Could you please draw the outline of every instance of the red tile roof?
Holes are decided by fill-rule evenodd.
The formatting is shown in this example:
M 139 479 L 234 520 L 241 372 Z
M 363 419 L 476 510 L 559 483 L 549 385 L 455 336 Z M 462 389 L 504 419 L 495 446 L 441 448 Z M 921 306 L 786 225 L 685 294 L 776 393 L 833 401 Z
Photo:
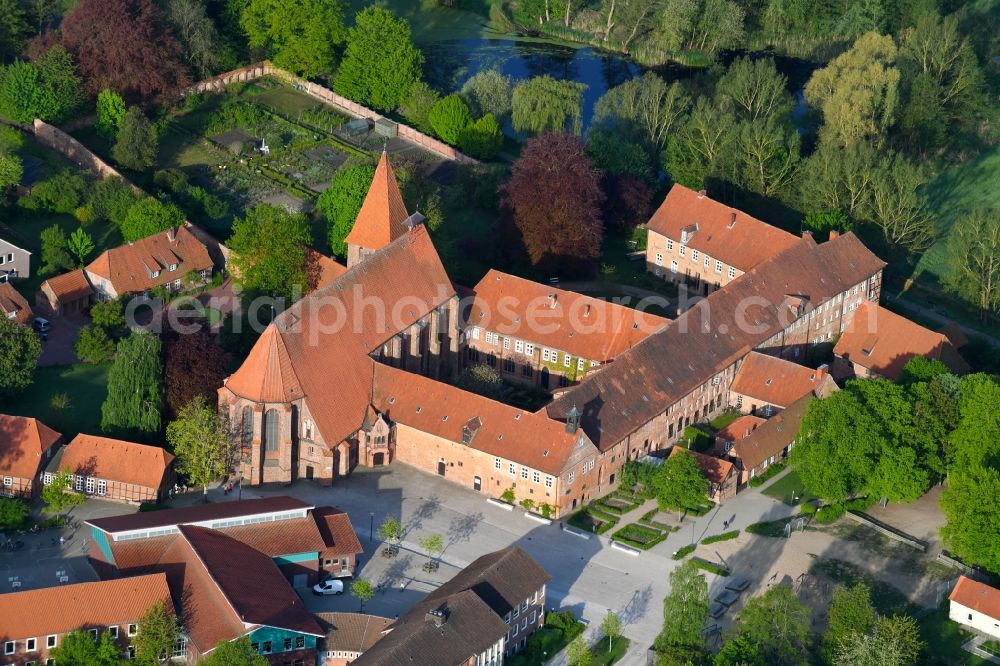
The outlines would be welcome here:
M 328 285 L 311 293 L 279 315 L 239 369 L 226 380 L 225 388 L 256 402 L 271 401 L 289 402 L 304 397 L 312 407 L 311 413 L 323 438 L 332 445 L 355 433 L 362 425 L 370 400 L 374 361 L 368 356 L 386 341 L 453 297 L 455 292 L 426 229 L 418 225 Z
M 64 303 L 74 301 L 92 294 L 92 288 L 82 268 L 51 278 L 42 283 L 42 287 L 47 285 L 59 301 Z
M 551 287 L 491 269 L 474 288 L 474 297 L 467 319 L 467 325 L 476 326 L 591 360 L 604 362 L 614 358 L 649 335 L 669 324 L 667 319 L 603 300 Z
M 29 323 L 33 317 L 32 310 L 26 299 L 15 289 L 10 282 L 0 283 L 0 314 L 14 321 L 19 324 L 25 325 Z
M 21 640 L 35 636 L 40 642 L 47 635 L 66 633 L 78 628 L 103 628 L 113 625 L 121 626 L 137 622 L 155 603 L 163 601 L 169 609 L 173 608 L 166 577 L 163 573 L 146 575 L 96 582 L 82 583 L 0 594 L 0 635 L 5 640 Z
M 347 267 L 331 258 L 324 255 L 311 248 L 306 247 L 306 268 L 309 279 L 310 291 L 326 286 L 347 272 Z
M 316 521 L 312 516 L 298 519 L 279 520 L 217 529 L 217 531 L 239 541 L 272 558 L 293 553 L 318 552 L 324 550 L 325 542 Z
M 138 293 L 182 279 L 191 271 L 211 270 L 213 264 L 206 246 L 185 227 L 180 227 L 174 230 L 163 231 L 131 243 L 107 250 L 86 267 L 87 272 L 110 281 L 117 294 Z M 175 271 L 169 271 L 169 265 L 176 265 Z M 154 271 L 158 273 L 157 277 L 151 276 Z
M 661 332 L 651 335 L 586 381 L 569 389 L 546 408 L 552 417 L 563 421 L 574 404 L 583 412 L 582 423 L 590 438 L 603 450 L 609 449 L 643 424 L 664 412 L 667 408 L 781 330 L 790 322 L 787 294 L 807 294 L 809 307 L 815 307 L 883 269 L 886 264 L 873 254 L 850 232 L 820 245 L 809 239 L 802 239 L 776 257 L 762 263 L 693 306 Z
M 370 250 L 380 249 L 406 233 L 403 222 L 408 216 L 404 202 L 391 166 L 388 161 L 387 154 L 383 152 L 376 168 L 372 183 L 352 228 L 345 240 L 347 245 L 357 245 Z
M 363 653 L 372 647 L 377 641 L 383 637 L 383 632 L 395 621 L 389 618 L 352 612 L 322 612 L 314 614 L 320 625 L 327 632 L 325 639 L 320 639 L 317 649 L 321 651 L 342 651 L 358 653 Z
M 363 549 L 347 513 L 332 507 L 327 506 L 314 508 L 312 515 L 324 543 L 323 551 L 332 554 L 358 554 L 363 553 Z
M 915 356 L 942 361 L 954 372 L 961 374 L 969 371 L 969 367 L 954 350 L 952 343 L 945 335 L 925 328 L 876 304 L 867 301 L 862 303 L 849 324 L 841 335 L 834 348 L 834 354 L 882 376 L 895 380 L 899 378 L 906 363 Z
M 767 421 L 766 419 L 751 415 L 743 415 L 736 419 L 728 425 L 720 430 L 716 434 L 716 438 L 726 441 L 733 442 L 748 436 L 752 432 L 759 426 Z
M 109 438 L 84 434 L 79 434 L 66 446 L 61 449 L 48 467 L 53 471 L 69 469 L 74 473 L 104 479 L 128 483 L 150 488 L 158 488 L 174 459 L 173 455 L 162 448 Z
M 746 271 L 797 243 L 797 237 L 679 184 L 675 184 L 647 224 L 648 229 L 679 242 L 684 228 L 693 232 L 686 245 L 736 268 Z
M 671 449 L 669 457 L 673 457 L 676 455 L 688 454 L 694 457 L 700 469 L 710 483 L 717 485 L 723 485 L 733 472 L 734 468 L 732 463 L 723 459 L 689 450 L 674 444 Z
M 803 396 L 815 392 L 819 397 L 823 397 L 836 390 L 836 384 L 829 375 L 825 367 L 815 370 L 799 364 L 766 354 L 751 352 L 740 365 L 729 390 L 783 409 Z
M 34 418 L 0 414 L 0 475 L 31 479 L 35 477 L 45 457 L 45 453 L 57 443 L 61 435 Z
M 994 619 L 1000 620 L 1000 590 L 962 575 L 959 579 L 949 597 L 951 601 L 986 615 Z
M 436 380 L 378 363 L 375 371 L 374 406 L 390 420 L 457 443 L 462 443 L 463 427 L 469 425 L 474 431 L 468 446 L 494 456 L 517 462 L 550 475 L 559 476 L 577 446 L 593 447 L 581 429 L 575 434 L 566 433 L 565 425 L 547 417 L 544 411 L 531 413 Z
M 786 446 L 794 441 L 801 429 L 801 423 L 810 403 L 815 398 L 810 394 L 799 399 L 755 429 L 750 435 L 735 442 L 729 453 L 731 457 L 739 459 L 746 470 L 755 468 L 771 457 L 780 454 Z

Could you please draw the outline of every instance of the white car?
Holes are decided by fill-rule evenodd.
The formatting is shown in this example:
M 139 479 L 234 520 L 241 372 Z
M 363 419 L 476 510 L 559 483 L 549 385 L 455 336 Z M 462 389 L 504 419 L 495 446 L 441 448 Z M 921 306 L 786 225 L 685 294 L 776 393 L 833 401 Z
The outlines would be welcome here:
M 312 587 L 314 594 L 323 596 L 328 595 L 339 595 L 343 593 L 344 589 L 343 581 L 335 579 L 329 579 L 317 584 Z

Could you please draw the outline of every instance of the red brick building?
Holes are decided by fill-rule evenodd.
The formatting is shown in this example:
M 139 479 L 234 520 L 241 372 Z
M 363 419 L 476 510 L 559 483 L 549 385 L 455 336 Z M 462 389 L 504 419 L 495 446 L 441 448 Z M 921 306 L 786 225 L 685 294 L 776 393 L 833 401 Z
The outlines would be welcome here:
M 466 365 L 484 363 L 502 372 L 506 379 L 540 386 L 548 391 L 580 382 L 592 370 L 610 362 L 645 338 L 670 323 L 667 319 L 603 300 L 544 285 L 491 269 L 474 288 L 474 296 L 465 316 Z
M 175 483 L 174 456 L 162 448 L 99 436 L 79 434 L 67 445 L 58 450 L 47 466 L 43 481 L 47 486 L 57 472 L 66 471 L 70 472 L 75 490 L 104 499 L 133 503 L 158 502 L 165 498 L 167 489 Z
M 724 454 L 735 466 L 739 476 L 739 484 L 742 488 L 752 478 L 761 474 L 772 464 L 783 462 L 794 445 L 801 428 L 801 424 L 809 404 L 815 397 L 808 393 L 790 405 L 785 409 L 762 424 L 745 437 L 737 439 Z
M 830 374 L 828 366 L 823 365 L 815 369 L 774 356 L 751 351 L 740 364 L 730 388 L 729 402 L 734 408 L 752 414 L 768 417 L 786 408 L 804 395 L 810 394 L 823 398 L 839 389 Z
M 52 315 L 57 316 L 81 312 L 89 307 L 93 294 L 93 290 L 83 269 L 76 270 L 45 280 L 41 285 L 36 295 L 36 307 Z
M 647 243 L 646 258 L 648 270 L 665 279 L 686 283 L 697 292 L 706 294 L 729 283 L 755 266 L 793 246 L 797 240 L 795 236 L 709 198 L 703 192 L 696 192 L 676 183 L 647 224 Z
M 42 471 L 48 463 L 61 439 L 61 435 L 34 418 L 0 414 L 0 495 L 11 497 L 19 497 L 32 498 L 37 496 L 40 490 Z
M 130 655 L 130 641 L 136 634 L 139 621 L 154 604 L 161 602 L 173 607 L 166 577 L 163 572 L 117 580 L 83 583 L 0 594 L 0 644 L 2 648 L 0 663 L 21 665 L 50 663 L 49 652 L 60 645 L 66 634 L 79 629 L 92 632 L 96 637 L 108 631 L 120 648 L 123 657 Z

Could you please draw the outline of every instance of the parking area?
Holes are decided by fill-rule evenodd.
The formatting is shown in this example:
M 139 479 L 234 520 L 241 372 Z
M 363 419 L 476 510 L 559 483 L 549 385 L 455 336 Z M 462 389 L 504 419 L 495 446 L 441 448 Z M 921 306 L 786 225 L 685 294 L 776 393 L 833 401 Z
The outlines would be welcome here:
M 89 322 L 88 318 L 80 313 L 61 317 L 51 316 L 43 316 L 51 325 L 47 340 L 42 343 L 42 354 L 39 360 L 38 366 L 71 365 L 78 361 L 73 349 L 81 328 Z

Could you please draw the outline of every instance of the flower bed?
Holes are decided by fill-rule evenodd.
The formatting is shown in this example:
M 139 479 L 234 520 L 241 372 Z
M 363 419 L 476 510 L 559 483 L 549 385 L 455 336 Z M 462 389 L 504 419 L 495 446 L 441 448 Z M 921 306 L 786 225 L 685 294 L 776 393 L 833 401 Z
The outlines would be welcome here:
M 567 522 L 571 525 L 587 532 L 598 534 L 603 534 L 615 526 L 619 520 L 616 517 L 596 510 L 591 507 L 585 507 L 568 518 Z
M 619 516 L 636 508 L 638 504 L 613 496 L 608 496 L 591 504 L 603 511 L 614 514 Z
M 740 533 L 739 529 L 732 531 L 704 538 L 701 542 L 704 545 L 730 540 L 737 538 Z
M 625 526 L 615 532 L 612 536 L 612 540 L 618 541 L 642 550 L 648 550 L 657 544 L 665 540 L 668 534 L 654 529 L 633 523 Z
M 672 555 L 672 559 L 677 560 L 682 559 L 694 551 L 696 546 L 692 544 L 692 545 L 685 546 L 679 549 Z
M 648 512 L 641 517 L 638 522 L 643 525 L 667 532 L 674 532 L 680 530 L 679 526 L 673 525 L 655 520 L 654 519 L 661 511 L 657 508 Z

